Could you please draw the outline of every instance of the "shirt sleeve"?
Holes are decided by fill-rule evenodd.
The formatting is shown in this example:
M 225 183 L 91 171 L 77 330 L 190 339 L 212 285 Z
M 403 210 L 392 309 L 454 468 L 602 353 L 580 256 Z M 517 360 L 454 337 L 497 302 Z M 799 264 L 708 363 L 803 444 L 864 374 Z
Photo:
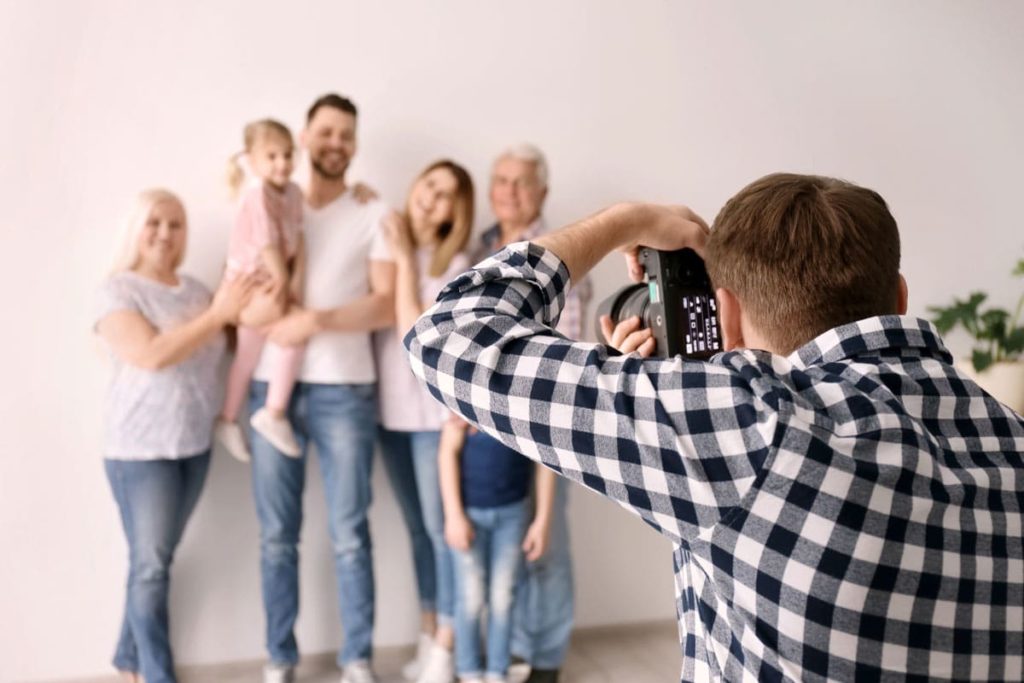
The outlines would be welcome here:
M 374 215 L 372 219 L 372 234 L 369 260 L 393 262 L 394 258 L 384 236 L 383 221 L 387 214 L 389 208 L 382 202 L 376 202 L 377 206 L 374 207 Z
M 97 293 L 94 307 L 93 326 L 94 332 L 102 320 L 109 314 L 119 311 L 132 311 L 141 313 L 142 309 L 136 294 L 124 279 L 125 278 L 115 275 L 106 280 L 100 287 Z
M 603 345 L 570 341 L 550 329 L 563 309 L 569 280 L 564 264 L 552 253 L 532 243 L 515 243 L 450 283 L 405 339 L 414 371 L 449 409 L 519 452 L 620 503 L 676 542 L 687 543 L 713 527 L 739 505 L 754 484 L 766 459 L 777 412 L 760 408 L 745 376 L 724 364 L 618 355 Z

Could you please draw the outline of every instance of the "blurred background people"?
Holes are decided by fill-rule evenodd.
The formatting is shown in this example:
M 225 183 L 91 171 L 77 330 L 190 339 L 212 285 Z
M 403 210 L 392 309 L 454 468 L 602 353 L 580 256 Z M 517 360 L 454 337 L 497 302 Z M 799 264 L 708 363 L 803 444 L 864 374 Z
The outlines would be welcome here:
M 235 323 L 253 288 L 252 278 L 244 276 L 224 281 L 214 297 L 202 283 L 177 271 L 185 254 L 188 228 L 183 203 L 168 190 L 157 189 L 141 192 L 126 227 L 113 271 L 100 288 L 94 328 L 109 351 L 113 371 L 106 398 L 106 419 L 103 451 L 107 476 L 119 509 L 129 551 L 129 570 L 123 622 L 113 662 L 126 681 L 164 683 L 176 681 L 169 638 L 168 615 L 169 572 L 176 548 L 201 491 L 207 473 L 214 421 L 221 407 L 222 362 L 225 350 L 224 326 Z
M 444 520 L 438 474 L 438 445 L 441 427 L 449 413 L 413 375 L 401 340 L 425 309 L 432 304 L 441 288 L 470 265 L 465 249 L 473 226 L 474 190 L 471 178 L 464 168 L 449 160 L 441 160 L 428 165 L 414 181 L 401 212 L 392 212 L 384 222 L 385 233 L 396 267 L 395 300 L 395 327 L 374 333 L 379 387 L 379 438 L 384 465 L 409 532 L 420 607 L 421 627 L 416 656 L 402 671 L 407 679 L 430 683 L 449 683 L 452 677 L 453 632 L 452 627 L 454 582 L 451 556 L 444 538 Z

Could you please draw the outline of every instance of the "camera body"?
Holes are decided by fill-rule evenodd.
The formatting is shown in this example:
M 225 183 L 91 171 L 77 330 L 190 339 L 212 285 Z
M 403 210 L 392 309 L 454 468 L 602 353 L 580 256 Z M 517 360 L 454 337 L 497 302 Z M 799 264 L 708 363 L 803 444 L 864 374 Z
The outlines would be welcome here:
M 679 355 L 692 359 L 705 360 L 722 350 L 721 334 L 717 314 L 717 305 L 713 287 L 701 257 L 690 248 L 669 252 L 643 248 L 639 254 L 639 259 L 647 274 L 647 283 L 630 285 L 619 290 L 598 306 L 598 317 L 608 313 L 614 325 L 632 316 L 639 316 L 643 327 L 651 328 L 656 344 L 654 357 L 670 358 Z M 607 343 L 602 334 L 598 323 L 598 339 Z

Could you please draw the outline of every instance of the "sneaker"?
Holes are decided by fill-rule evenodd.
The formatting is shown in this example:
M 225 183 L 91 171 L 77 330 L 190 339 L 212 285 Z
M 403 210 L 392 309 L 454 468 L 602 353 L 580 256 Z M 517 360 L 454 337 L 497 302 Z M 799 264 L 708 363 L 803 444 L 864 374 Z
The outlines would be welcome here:
M 289 421 L 284 417 L 279 418 L 272 416 L 266 408 L 261 408 L 253 414 L 250 421 L 253 428 L 279 451 L 286 456 L 296 458 L 300 456 L 301 450 L 297 442 Z
M 433 639 L 430 635 L 421 632 L 418 640 L 416 653 L 413 659 L 402 667 L 402 676 L 408 681 L 415 681 L 421 672 L 433 643 Z
M 282 664 L 268 663 L 264 666 L 263 673 L 263 683 L 293 683 L 294 679 L 294 668 L 292 665 Z
M 531 670 L 529 677 L 527 677 L 524 683 L 558 683 L 560 671 L 557 669 L 539 669 L 535 668 Z
M 339 683 L 377 683 L 377 679 L 370 666 L 369 662 L 365 660 L 360 660 L 349 663 L 345 666 Z
M 428 652 L 421 672 L 415 683 L 450 683 L 454 680 L 453 657 L 452 652 L 440 645 L 432 644 Z
M 507 676 L 510 683 L 524 683 L 529 677 L 531 673 L 531 666 L 528 662 L 521 658 L 513 655 L 508 669 Z
M 220 443 L 231 456 L 243 463 L 249 463 L 251 460 L 251 455 L 245 440 L 243 432 L 240 426 L 235 422 L 222 419 L 218 419 L 215 428 L 215 435 L 216 441 Z

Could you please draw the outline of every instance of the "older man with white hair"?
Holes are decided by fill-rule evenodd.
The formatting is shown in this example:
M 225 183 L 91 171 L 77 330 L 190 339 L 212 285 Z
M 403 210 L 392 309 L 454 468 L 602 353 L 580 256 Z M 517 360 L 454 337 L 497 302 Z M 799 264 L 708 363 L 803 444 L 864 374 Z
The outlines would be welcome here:
M 565 658 L 573 625 L 574 600 L 573 579 L 567 516 L 567 480 L 558 478 L 548 551 L 538 560 L 528 563 L 515 608 L 512 653 L 531 665 L 529 683 L 547 683 L 556 681 Z M 520 144 L 508 148 L 498 155 L 492 167 L 489 198 L 497 222 L 482 234 L 476 261 L 493 254 L 510 243 L 535 239 L 548 230 L 541 212 L 548 192 L 549 174 L 547 162 L 542 152 L 534 145 Z M 589 278 L 575 283 L 567 293 L 565 306 L 556 330 L 574 341 L 582 338 L 586 308 L 592 292 Z

